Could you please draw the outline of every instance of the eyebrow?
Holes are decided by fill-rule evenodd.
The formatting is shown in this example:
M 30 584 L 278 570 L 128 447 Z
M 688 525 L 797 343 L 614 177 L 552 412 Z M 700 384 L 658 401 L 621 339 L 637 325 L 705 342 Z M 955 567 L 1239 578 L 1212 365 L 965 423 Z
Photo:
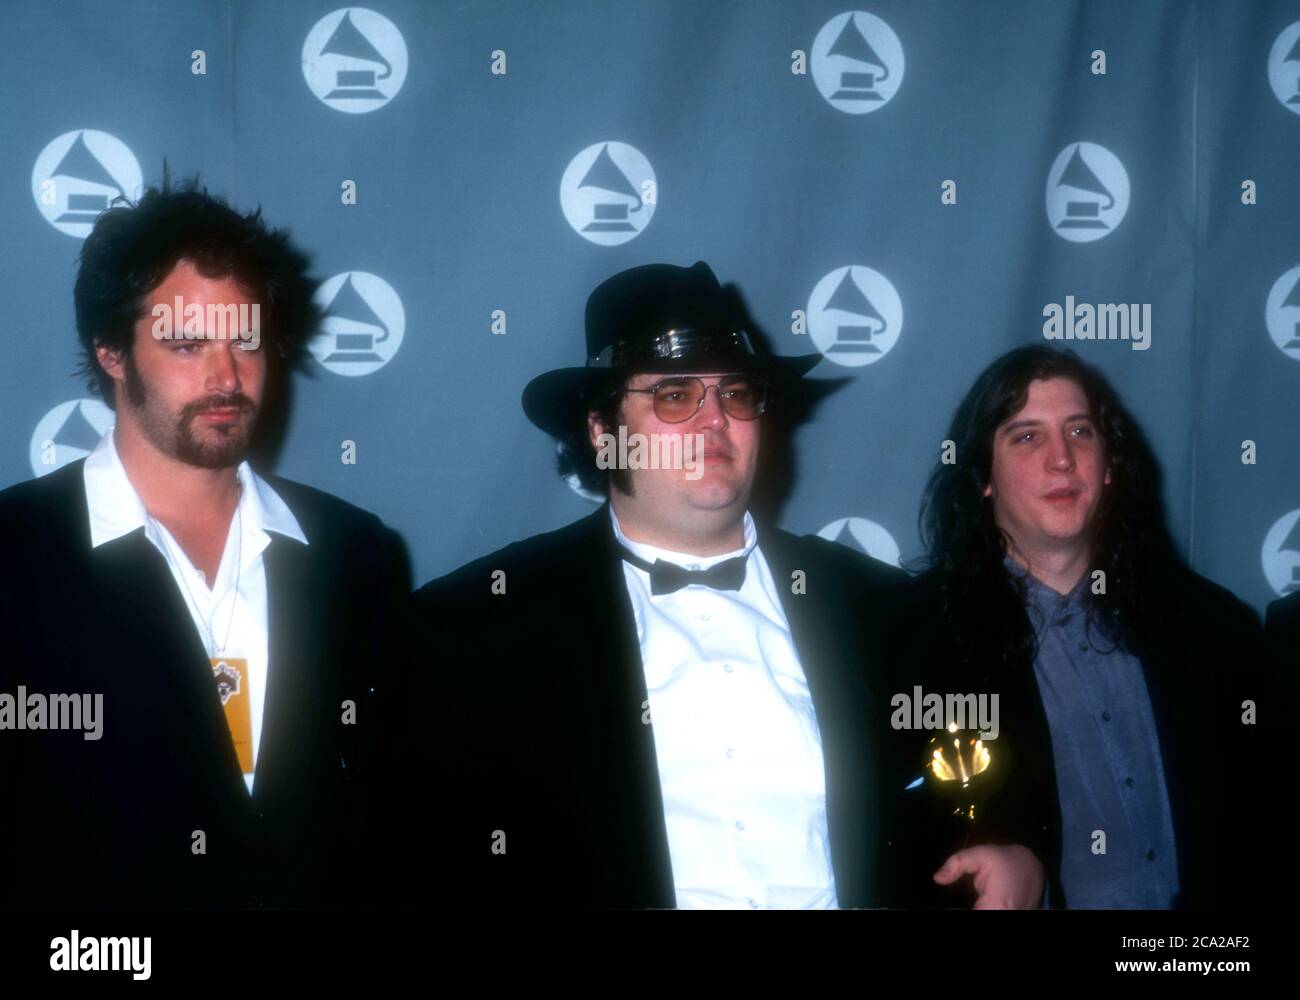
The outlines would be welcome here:
M 1029 428 L 1042 426 L 1046 421 L 1035 419 L 1025 419 L 1013 421 L 1002 428 L 1001 433 L 1010 434 L 1022 428 Z M 1089 413 L 1072 414 L 1064 419 L 1064 423 L 1071 423 L 1079 421 L 1085 421 L 1091 424 L 1095 424 L 1093 417 Z

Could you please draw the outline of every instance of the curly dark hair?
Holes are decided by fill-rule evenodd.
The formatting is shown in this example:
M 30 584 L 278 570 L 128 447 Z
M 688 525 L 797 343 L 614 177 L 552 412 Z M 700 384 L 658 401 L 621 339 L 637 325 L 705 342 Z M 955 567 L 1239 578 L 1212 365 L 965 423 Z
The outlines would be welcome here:
M 1076 383 L 1086 396 L 1112 478 L 1097 507 L 1089 572 L 1104 571 L 1107 586 L 1104 598 L 1087 589 L 1089 627 L 1096 626 L 1111 643 L 1140 653 L 1144 645 L 1142 630 L 1159 595 L 1158 581 L 1169 568 L 1179 565 L 1161 502 L 1161 477 L 1158 463 L 1142 432 L 1104 376 L 1072 351 L 1034 344 L 1004 353 L 981 373 L 956 410 L 947 434 L 956 447 L 955 464 L 938 464 L 929 477 L 919 513 L 919 525 L 927 556 L 923 566 L 938 577 L 944 614 L 962 656 L 1009 664 L 1031 662 L 1036 652 L 1036 638 L 1024 610 L 1025 584 L 1002 568 L 1008 542 L 995 521 L 992 500 L 983 494 L 991 479 L 995 430 L 1025 405 L 1032 381 L 1063 377 Z
M 93 391 L 113 406 L 113 381 L 96 361 L 97 344 L 130 356 L 136 322 L 145 314 L 148 296 L 183 258 L 192 262 L 202 275 L 213 278 L 233 276 L 262 307 L 262 341 L 268 348 L 268 378 L 278 379 L 304 361 L 307 342 L 319 323 L 320 311 L 313 303 L 314 282 L 307 276 L 309 258 L 293 246 L 286 231 L 267 229 L 259 209 L 242 215 L 221 198 L 209 194 L 197 178 L 172 185 L 165 163 L 162 186 L 147 188 L 135 204 L 120 196 L 97 220 L 80 253 L 80 266 L 74 289 L 76 323 L 83 356 L 79 371 Z

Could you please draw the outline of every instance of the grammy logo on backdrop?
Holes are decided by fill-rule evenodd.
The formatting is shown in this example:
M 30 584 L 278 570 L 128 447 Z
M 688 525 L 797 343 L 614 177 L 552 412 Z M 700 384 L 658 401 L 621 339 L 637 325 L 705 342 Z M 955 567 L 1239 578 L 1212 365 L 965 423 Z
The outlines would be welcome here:
M 376 81 L 389 78 L 392 74 L 392 66 L 361 31 L 354 24 L 348 10 L 321 51 L 320 55 L 338 55 L 348 59 L 379 64 L 384 68 L 381 76 L 373 69 L 336 69 L 336 87 L 322 99 L 386 99 L 386 95 L 375 88 Z
M 860 318 L 860 322 L 836 325 L 834 342 L 826 349 L 827 353 L 882 353 L 880 348 L 871 343 L 872 336 L 886 331 L 888 324 L 853 280 L 851 270 L 845 272 L 839 284 L 824 308 L 844 312 Z
M 593 221 L 583 228 L 583 232 L 635 232 L 636 228 L 628 222 L 629 213 L 640 211 L 642 207 L 641 198 L 625 174 L 613 161 L 605 144 L 592 165 L 579 183 L 578 188 L 590 188 L 628 198 L 628 202 L 598 201 L 593 204 Z
M 79 133 L 74 141 L 52 172 L 50 177 L 64 177 L 80 183 L 107 188 L 124 197 L 125 192 L 100 161 L 85 144 L 84 131 Z M 92 223 L 109 207 L 109 194 L 94 192 L 68 192 L 66 210 L 53 221 L 59 223 Z
M 325 312 L 323 318 L 335 321 L 330 330 L 334 338 L 334 349 L 322 363 L 345 363 L 365 362 L 382 364 L 384 359 L 374 352 L 374 345 L 388 341 L 390 332 L 381 319 L 357 291 L 349 275 Z
M 841 71 L 839 88 L 829 100 L 880 101 L 885 100 L 874 88 L 877 81 L 883 82 L 890 77 L 888 67 L 871 46 L 851 15 L 829 50 L 828 55 L 845 57 L 855 62 L 878 68 L 880 73 L 846 70 Z
M 1068 187 L 1099 196 L 1101 200 L 1091 199 L 1066 201 L 1065 219 L 1058 223 L 1058 228 L 1095 229 L 1109 228 L 1100 217 L 1101 212 L 1110 210 L 1115 205 L 1115 198 L 1098 177 L 1088 166 L 1080 151 L 1080 147 L 1076 144 L 1072 155 L 1064 171 L 1056 183 L 1058 187 Z

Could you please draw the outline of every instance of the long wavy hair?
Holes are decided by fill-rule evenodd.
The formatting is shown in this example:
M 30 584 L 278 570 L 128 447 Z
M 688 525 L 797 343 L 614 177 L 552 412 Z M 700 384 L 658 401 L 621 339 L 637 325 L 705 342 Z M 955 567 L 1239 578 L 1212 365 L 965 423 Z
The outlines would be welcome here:
M 1168 569 L 1180 566 L 1161 505 L 1161 472 L 1148 442 L 1106 378 L 1072 351 L 1034 344 L 1004 353 L 981 373 L 956 410 L 947 434 L 956 447 L 955 463 L 937 465 L 928 479 L 919 514 L 919 527 L 927 554 L 923 567 L 937 576 L 943 611 L 961 657 L 1007 667 L 1032 661 L 1036 651 L 1035 633 L 1025 612 L 1025 583 L 1003 569 L 1008 540 L 995 522 L 992 498 L 983 495 L 991 479 L 996 429 L 1025 406 L 1031 381 L 1068 378 L 1083 390 L 1102 443 L 1112 482 L 1104 488 L 1093 523 L 1090 574 L 1100 569 L 1105 575 L 1104 597 L 1086 585 L 1089 628 L 1096 627 L 1111 643 L 1140 654 L 1145 645 L 1143 634 L 1159 604 L 1159 582 Z

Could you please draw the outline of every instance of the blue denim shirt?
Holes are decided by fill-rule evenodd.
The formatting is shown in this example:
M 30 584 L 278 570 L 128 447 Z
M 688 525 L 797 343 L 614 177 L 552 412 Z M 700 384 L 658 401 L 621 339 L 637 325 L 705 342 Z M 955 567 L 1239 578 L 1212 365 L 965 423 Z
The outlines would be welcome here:
M 1170 908 L 1179 888 L 1176 849 L 1158 736 L 1140 659 L 1108 641 L 1095 624 L 1088 625 L 1086 612 L 1092 575 L 1086 573 L 1069 595 L 1060 595 L 1007 558 L 1007 569 L 1026 583 L 1026 609 L 1039 646 L 1033 667 L 1051 735 L 1062 820 L 1061 885 L 1069 908 Z

